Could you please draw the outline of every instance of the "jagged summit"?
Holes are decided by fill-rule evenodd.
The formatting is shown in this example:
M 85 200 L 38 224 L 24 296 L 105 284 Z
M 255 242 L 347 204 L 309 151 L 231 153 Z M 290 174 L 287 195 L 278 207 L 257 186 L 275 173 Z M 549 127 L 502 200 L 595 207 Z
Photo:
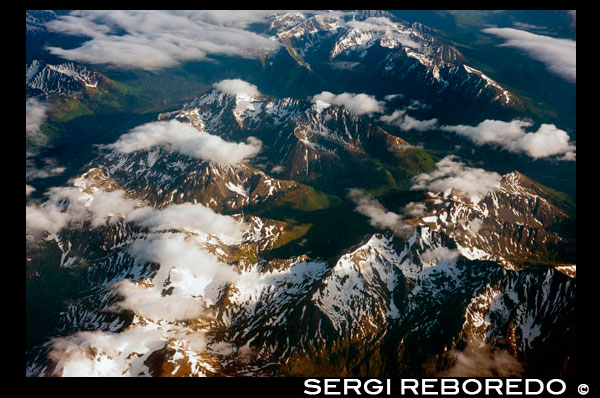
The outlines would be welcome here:
M 34 95 L 40 93 L 46 96 L 56 95 L 65 96 L 72 96 L 77 95 L 87 89 L 96 89 L 102 78 L 100 74 L 84 66 L 72 62 L 56 65 L 51 65 L 39 60 L 34 60 L 26 69 L 26 88 L 29 95 Z
M 401 81 L 427 91 L 433 91 L 436 95 L 463 96 L 468 102 L 495 103 L 501 107 L 512 106 L 520 102 L 517 97 L 481 72 L 467 65 L 467 60 L 457 49 L 438 37 L 435 31 L 417 22 L 409 24 L 384 11 L 370 11 L 362 10 L 355 13 L 322 14 L 306 15 L 299 13 L 289 13 L 274 17 L 268 33 L 277 35 L 284 44 L 286 50 L 300 65 L 312 70 L 310 65 L 324 63 L 323 54 L 328 53 L 328 62 L 345 62 L 350 64 L 367 66 L 373 77 Z

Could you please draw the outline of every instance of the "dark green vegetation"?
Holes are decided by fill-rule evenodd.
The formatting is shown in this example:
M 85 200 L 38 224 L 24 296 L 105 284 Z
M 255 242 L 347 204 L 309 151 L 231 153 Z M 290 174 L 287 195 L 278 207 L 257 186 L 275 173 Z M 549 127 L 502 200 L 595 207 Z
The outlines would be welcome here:
M 85 165 L 96 157 L 98 152 L 97 145 L 112 143 L 124 132 L 140 124 L 155 120 L 159 112 L 138 113 L 127 112 L 81 115 L 67 121 L 61 122 L 51 119 L 47 121 L 46 125 L 61 132 L 52 142 L 50 146 L 41 150 L 36 158 L 55 158 L 58 164 L 66 168 L 65 172 L 55 177 L 31 180 L 27 182 L 37 190 L 32 195 L 33 197 L 40 196 L 49 187 L 62 185 L 69 179 L 79 175 L 85 171 Z

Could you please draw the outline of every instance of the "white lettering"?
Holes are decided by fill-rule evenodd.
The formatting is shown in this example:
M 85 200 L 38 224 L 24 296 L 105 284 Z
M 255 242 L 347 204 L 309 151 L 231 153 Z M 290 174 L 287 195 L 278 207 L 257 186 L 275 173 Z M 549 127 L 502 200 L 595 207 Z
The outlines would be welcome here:
M 454 379 L 447 379 L 443 378 L 441 381 L 441 395 L 458 395 L 460 390 L 458 386 L 459 384 L 458 380 Z M 452 392 L 448 391 L 450 386 Z
M 381 381 L 376 379 L 368 379 L 364 384 L 364 389 L 367 394 L 372 395 L 376 395 L 380 394 L 383 390 L 383 387 Z M 371 392 L 368 387 L 372 383 L 376 383 L 377 385 Z
M 304 381 L 305 388 L 310 388 L 316 389 L 312 393 L 311 391 L 304 389 L 304 393 L 308 395 L 315 395 L 320 394 L 321 391 L 320 382 L 318 379 L 308 379 Z
M 401 395 L 405 395 L 405 391 L 407 390 L 411 390 L 412 391 L 414 395 L 419 395 L 417 388 L 419 383 L 416 379 L 402 379 L 401 382 Z M 412 384 L 411 386 L 407 386 L 408 381 L 409 382 L 413 383 Z
M 559 395 L 565 392 L 566 388 L 566 384 L 562 380 L 558 379 L 551 379 L 546 385 L 546 389 L 550 394 L 555 395 Z M 557 392 L 551 389 L 550 386 L 556 382 L 557 382 L 561 384 L 562 385 L 562 389 L 561 390 Z
M 360 389 L 361 385 L 361 383 L 360 379 L 345 379 L 344 382 L 344 395 L 348 395 L 348 391 L 350 390 L 354 390 L 355 391 L 357 395 L 361 395 Z M 355 385 L 350 385 L 350 383 L 352 383 Z
M 525 395 L 538 395 L 542 393 L 544 389 L 544 385 L 542 381 L 538 379 L 526 379 L 525 383 Z M 530 384 L 533 383 L 537 383 L 539 387 L 539 390 L 534 392 L 530 390 Z
M 481 392 L 482 388 L 482 386 L 478 379 L 467 379 L 464 383 L 463 381 L 462 388 L 463 392 L 469 395 L 475 395 Z M 471 391 L 466 388 L 466 385 L 470 383 L 474 383 L 478 386 L 476 391 Z

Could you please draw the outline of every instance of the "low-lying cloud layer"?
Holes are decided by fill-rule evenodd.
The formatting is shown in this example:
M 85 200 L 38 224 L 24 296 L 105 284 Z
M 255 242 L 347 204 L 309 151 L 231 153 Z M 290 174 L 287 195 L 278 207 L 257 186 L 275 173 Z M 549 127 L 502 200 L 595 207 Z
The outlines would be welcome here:
M 419 217 L 425 214 L 426 210 L 426 207 L 424 203 L 418 202 L 411 202 L 404 206 L 403 211 L 406 214 L 412 217 Z
M 206 352 L 207 348 L 205 331 L 192 329 L 176 322 L 191 319 L 200 319 L 211 316 L 209 308 L 218 298 L 223 284 L 235 282 L 240 276 L 234 269 L 208 250 L 207 242 L 216 238 L 225 244 L 238 243 L 249 226 L 228 216 L 218 214 L 202 205 L 187 203 L 168 206 L 161 210 L 146 206 L 135 199 L 126 198 L 124 191 L 80 190 L 87 187 L 85 179 L 75 179 L 76 187 L 55 187 L 48 191 L 49 200 L 41 206 L 27 205 L 27 228 L 38 227 L 54 233 L 71 223 L 91 222 L 91 227 L 121 219 L 148 228 L 147 237 L 130 242 L 124 252 L 137 261 L 159 264 L 159 268 L 153 277 L 137 282 L 126 279 L 111 286 L 118 293 L 120 300 L 108 310 L 127 310 L 154 323 L 138 325 L 119 333 L 97 332 L 78 332 L 73 335 L 52 340 L 49 357 L 55 365 L 55 372 L 64 376 L 114 376 L 148 374 L 143 365 L 150 353 L 163 347 L 174 339 L 186 349 L 198 353 Z M 222 343 L 214 348 L 222 352 L 232 353 L 232 346 Z M 161 326 L 164 321 L 171 322 L 164 330 Z
M 405 237 L 413 231 L 413 227 L 405 222 L 402 215 L 389 211 L 377 200 L 371 197 L 372 196 L 362 189 L 353 188 L 348 191 L 348 198 L 357 204 L 356 211 L 368 217 L 370 224 L 375 227 L 389 229 L 399 236 Z
M 161 210 L 158 210 L 148 206 L 136 209 L 130 212 L 126 216 L 126 221 L 131 221 L 143 226 L 147 227 L 152 231 L 161 231 L 173 229 L 184 229 L 192 232 L 215 235 L 224 239 L 238 241 L 241 239 L 246 227 L 244 224 L 238 222 L 232 217 L 223 215 L 216 213 L 211 209 L 200 204 L 183 203 L 181 204 L 171 205 Z
M 425 190 L 437 193 L 442 192 L 446 193 L 455 192 L 468 198 L 479 197 L 499 187 L 501 176 L 497 173 L 493 172 L 489 172 L 483 169 L 469 167 L 460 161 L 455 161 L 456 157 L 451 155 L 444 158 L 438 162 L 435 170 L 429 173 L 421 173 L 413 178 L 413 185 L 410 189 L 417 190 Z
M 327 91 L 324 91 L 312 97 L 312 102 L 317 104 L 321 108 L 325 108 L 331 105 L 343 106 L 347 111 L 356 115 L 379 113 L 383 112 L 384 104 L 382 101 L 377 101 L 374 96 L 363 94 L 343 93 L 337 95 Z
M 441 126 L 439 130 L 453 132 L 466 137 L 478 145 L 490 144 L 495 145 L 514 153 L 523 153 L 535 159 L 561 155 L 560 160 L 575 160 L 576 146 L 570 141 L 568 133 L 558 128 L 553 124 L 542 124 L 536 132 L 527 132 L 526 129 L 532 126 L 531 122 L 516 119 L 509 122 L 497 120 L 486 120 L 475 126 L 460 125 L 452 126 Z
M 211 55 L 231 55 L 257 59 L 260 55 L 278 49 L 281 44 L 277 41 L 243 29 L 251 23 L 263 21 L 273 11 L 181 11 L 159 10 L 82 10 L 71 12 L 47 23 L 48 30 L 65 34 L 91 38 L 76 48 L 47 47 L 51 53 L 73 61 L 95 64 L 108 64 L 121 68 L 140 68 L 151 70 L 177 66 L 182 62 L 194 60 L 202 60 Z
M 249 137 L 246 143 L 236 143 L 228 142 L 219 137 L 197 129 L 191 125 L 174 120 L 166 122 L 150 122 L 134 128 L 129 132 L 121 136 L 115 143 L 105 146 L 123 153 L 129 153 L 158 146 L 190 156 L 198 159 L 211 161 L 221 164 L 238 164 L 245 160 L 254 156 L 260 152 L 262 145 L 261 141 L 254 137 Z
M 119 216 L 123 216 L 134 209 L 139 202 L 124 198 L 125 191 L 117 190 L 109 192 L 99 190 L 91 194 L 82 192 L 76 187 L 52 187 L 47 191 L 48 200 L 40 205 L 32 204 L 26 206 L 26 229 L 30 232 L 46 231 L 52 233 L 57 233 L 71 223 L 80 224 L 89 220 L 94 228 L 108 222 L 115 222 Z
M 421 254 L 420 258 L 422 262 L 423 266 L 427 267 L 432 266 L 440 266 L 447 265 L 451 266 L 456 263 L 456 261 L 460 254 L 458 250 L 454 249 L 450 249 L 444 246 L 439 246 L 432 249 L 430 248 L 425 251 Z
M 41 131 L 41 127 L 45 121 L 47 117 L 48 106 L 44 103 L 35 98 L 28 98 L 26 101 L 26 136 L 30 139 L 37 143 L 45 143 L 47 140 Z
M 524 51 L 531 57 L 544 63 L 547 67 L 549 71 L 562 77 L 566 80 L 575 83 L 576 81 L 576 41 L 568 39 L 563 39 L 540 35 L 521 30 L 510 28 L 487 28 L 482 31 L 507 39 L 501 46 L 513 47 Z
M 463 351 L 456 351 L 456 361 L 453 366 L 440 374 L 441 377 L 520 377 L 524 371 L 523 365 L 515 358 L 506 351 L 477 341 L 470 341 Z
M 393 125 L 398 127 L 404 131 L 414 130 L 419 131 L 425 131 L 433 129 L 437 127 L 438 122 L 437 118 L 422 121 L 408 115 L 405 110 L 396 110 L 390 115 L 385 115 L 380 118 L 380 120 L 387 124 Z
M 207 314 L 207 306 L 213 303 L 218 297 L 218 288 L 224 283 L 234 281 L 238 276 L 234 269 L 222 262 L 214 255 L 202 248 L 192 239 L 186 237 L 183 233 L 165 234 L 153 239 L 136 241 L 129 247 L 128 252 L 135 258 L 140 260 L 159 264 L 160 268 L 152 280 L 152 286 L 141 286 L 126 280 L 115 285 L 123 299 L 117 306 L 131 310 L 144 317 L 156 321 L 163 319 L 174 321 L 199 318 Z M 169 294 L 163 294 L 163 289 L 170 289 Z
M 151 231 L 162 231 L 174 229 L 213 235 L 228 243 L 239 241 L 248 226 L 237 221 L 232 217 L 219 214 L 200 204 L 194 204 L 188 203 L 171 205 L 161 210 L 145 205 L 138 200 L 127 198 L 123 190 L 106 191 L 98 190 L 91 193 L 82 192 L 79 187 L 52 187 L 45 195 L 49 198 L 43 204 L 30 204 L 26 206 L 26 229 L 31 232 L 46 231 L 50 233 L 57 233 L 69 224 L 80 225 L 85 222 L 89 222 L 93 228 L 109 223 L 114 223 L 121 219 L 146 227 Z M 77 183 L 82 184 L 80 179 Z
M 81 331 L 67 337 L 55 338 L 51 340 L 51 350 L 48 355 L 55 365 L 54 372 L 66 377 L 81 377 L 98 376 L 121 377 L 125 375 L 137 375 L 130 373 L 132 369 L 137 367 L 131 365 L 135 362 L 143 363 L 149 353 L 164 346 L 166 342 L 161 332 L 155 329 L 145 328 L 132 328 L 119 333 L 110 333 L 99 331 Z M 90 351 L 98 353 L 96 357 L 90 355 Z

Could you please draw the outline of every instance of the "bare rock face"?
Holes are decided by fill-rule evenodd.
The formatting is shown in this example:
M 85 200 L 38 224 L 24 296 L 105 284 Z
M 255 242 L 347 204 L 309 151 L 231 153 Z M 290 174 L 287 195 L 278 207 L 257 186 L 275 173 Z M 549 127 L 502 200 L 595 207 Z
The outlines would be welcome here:
M 71 62 L 57 65 L 51 65 L 39 60 L 35 60 L 27 67 L 26 74 L 26 86 L 27 96 L 36 95 L 40 93 L 46 96 L 58 95 L 67 97 L 81 95 L 81 93 L 87 89 L 96 89 L 103 80 L 102 75 L 92 70 L 85 66 Z

